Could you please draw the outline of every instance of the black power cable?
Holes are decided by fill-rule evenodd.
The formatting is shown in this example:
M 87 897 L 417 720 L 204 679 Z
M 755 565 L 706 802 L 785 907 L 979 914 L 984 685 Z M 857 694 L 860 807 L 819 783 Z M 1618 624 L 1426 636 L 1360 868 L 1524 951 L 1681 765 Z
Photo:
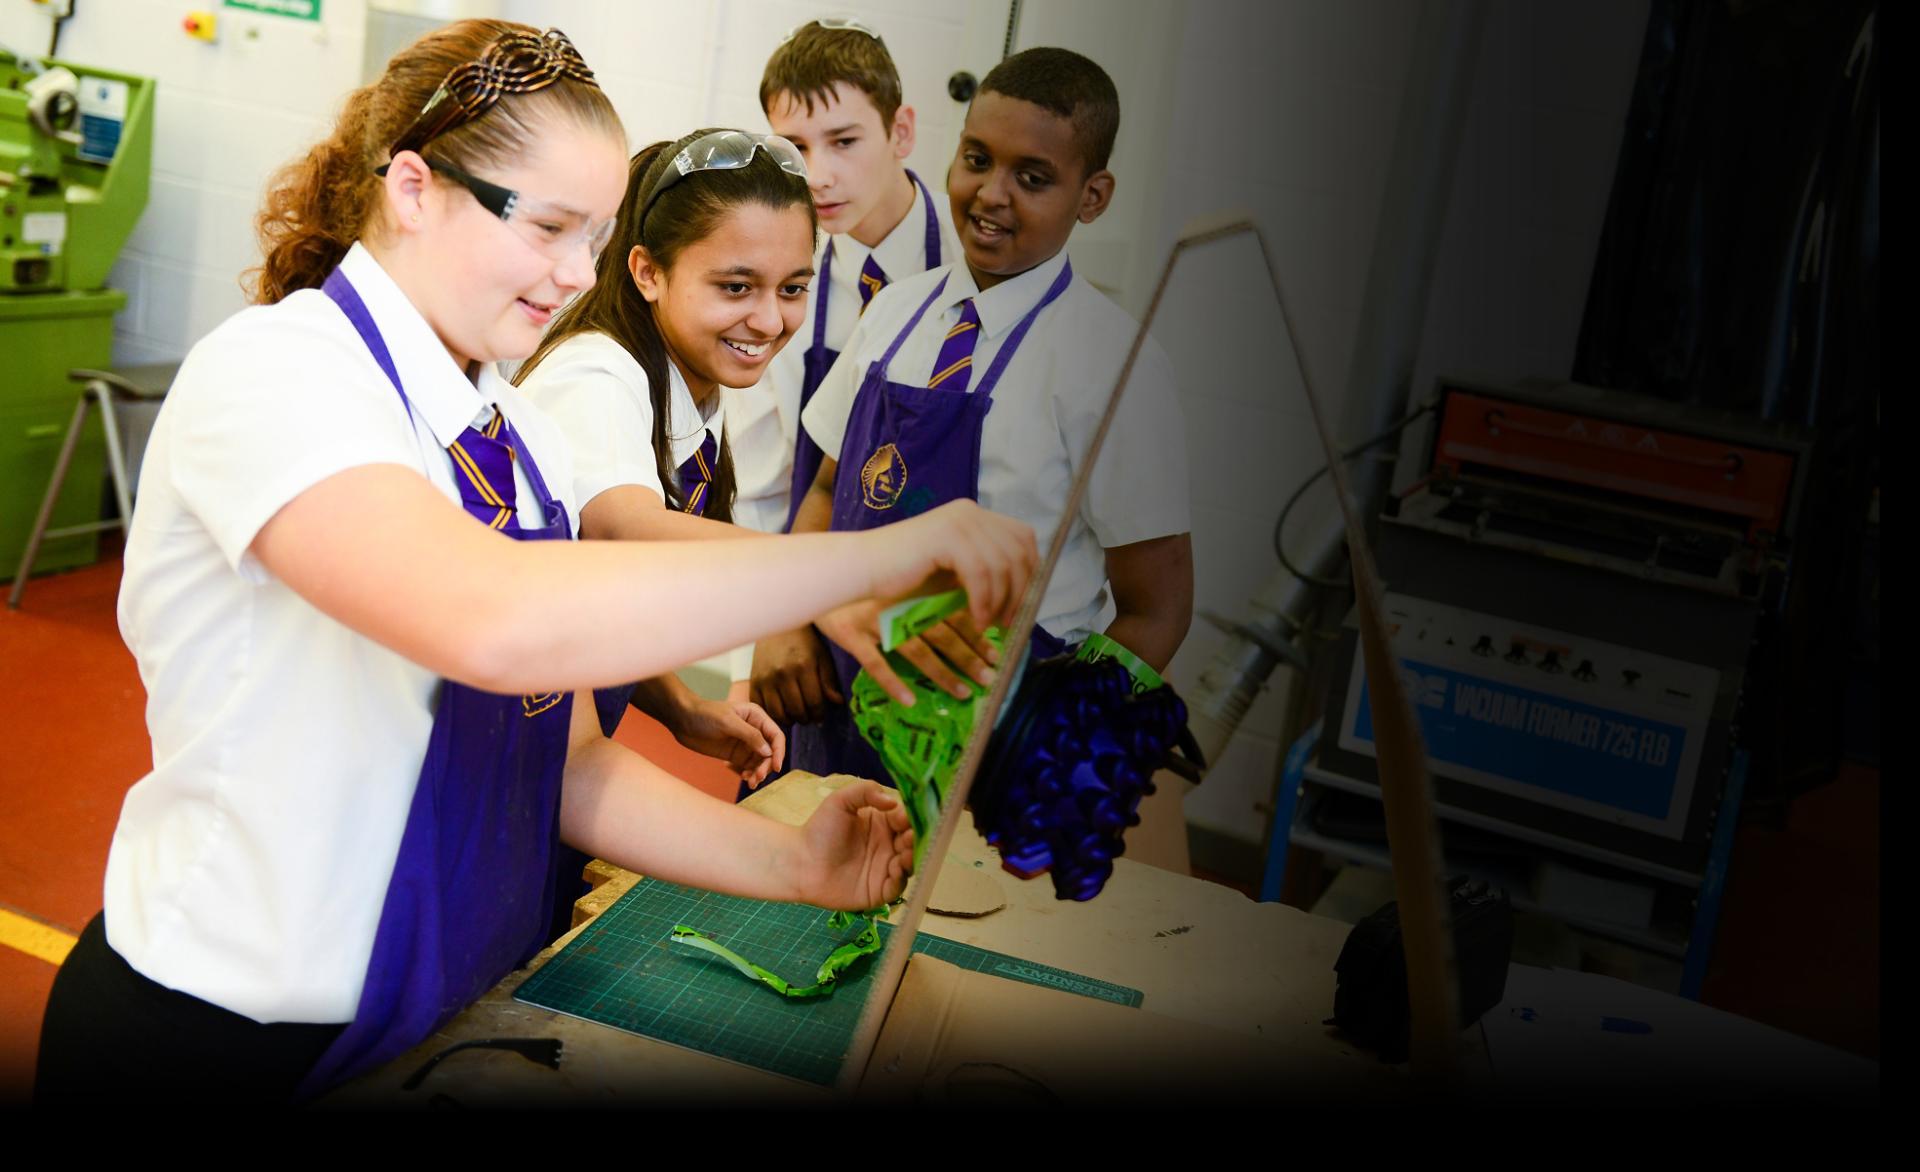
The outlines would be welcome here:
M 1274 527 L 1272 540 L 1275 552 L 1282 565 L 1299 580 L 1326 589 L 1345 589 L 1350 583 L 1350 579 L 1331 579 L 1318 576 L 1296 565 L 1285 551 L 1283 536 L 1285 525 L 1291 513 L 1310 487 L 1329 471 L 1331 463 L 1323 463 L 1317 470 L 1300 483 L 1282 507 Z M 1350 461 L 1398 434 L 1423 416 L 1433 411 L 1436 404 L 1430 401 L 1420 405 L 1399 421 L 1340 455 L 1341 461 Z M 1396 457 L 1382 456 L 1390 461 Z

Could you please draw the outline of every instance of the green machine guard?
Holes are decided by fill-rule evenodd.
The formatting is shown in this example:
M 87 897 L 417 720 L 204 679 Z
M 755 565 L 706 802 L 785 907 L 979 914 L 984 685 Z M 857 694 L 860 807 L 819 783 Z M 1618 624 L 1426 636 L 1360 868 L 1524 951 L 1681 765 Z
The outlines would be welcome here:
M 0 294 L 99 290 L 147 204 L 151 168 L 155 87 L 154 80 L 59 60 L 25 58 L 0 47 Z
M 149 192 L 156 82 L 75 63 L 24 57 L 0 47 L 0 577 L 9 577 L 28 539 L 28 533 L 74 413 L 79 387 L 68 376 L 76 369 L 101 369 L 113 365 L 115 315 L 126 303 L 125 293 L 105 287 L 109 274 L 145 207 Z M 80 435 L 50 522 L 54 530 L 80 526 L 101 518 L 106 454 L 97 414 Z M 33 566 L 36 573 L 90 564 L 98 555 L 98 534 L 76 532 L 46 539 Z

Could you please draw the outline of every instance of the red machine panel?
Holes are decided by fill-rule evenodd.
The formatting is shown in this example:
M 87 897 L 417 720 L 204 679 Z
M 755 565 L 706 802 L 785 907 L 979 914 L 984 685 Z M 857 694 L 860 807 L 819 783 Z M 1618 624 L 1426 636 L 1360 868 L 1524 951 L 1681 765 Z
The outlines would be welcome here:
M 1559 410 L 1450 389 L 1443 404 L 1435 451 L 1435 470 L 1459 475 L 1465 465 L 1497 469 L 1710 511 L 1746 520 L 1750 536 L 1757 539 L 1782 533 L 1792 490 L 1795 460 L 1791 454 L 1607 418 Z

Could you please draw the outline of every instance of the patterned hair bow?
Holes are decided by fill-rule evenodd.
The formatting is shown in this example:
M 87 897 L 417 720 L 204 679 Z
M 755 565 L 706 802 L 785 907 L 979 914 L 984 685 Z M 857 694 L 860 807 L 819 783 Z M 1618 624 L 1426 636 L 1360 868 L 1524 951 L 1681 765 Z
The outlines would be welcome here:
M 593 73 L 565 34 L 554 28 L 538 36 L 517 31 L 502 35 L 485 49 L 479 58 L 454 68 L 428 101 L 417 119 L 395 142 L 389 154 L 418 149 L 436 137 L 484 115 L 503 95 L 536 92 L 566 77 L 599 88 Z

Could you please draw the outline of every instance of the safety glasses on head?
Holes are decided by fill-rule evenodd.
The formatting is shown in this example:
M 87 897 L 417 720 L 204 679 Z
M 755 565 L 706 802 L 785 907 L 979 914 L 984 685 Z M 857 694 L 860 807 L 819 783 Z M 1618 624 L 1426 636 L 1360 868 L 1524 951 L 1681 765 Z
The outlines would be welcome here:
M 880 34 L 869 27 L 851 18 L 845 17 L 825 17 L 803 22 L 793 27 L 783 39 L 782 44 L 789 42 L 809 27 L 816 25 L 825 30 L 832 31 L 854 31 L 884 43 Z
M 756 133 L 734 130 L 720 130 L 705 135 L 688 144 L 670 160 L 646 197 L 640 220 L 644 227 L 646 214 L 664 192 L 688 176 L 702 171 L 739 169 L 749 165 L 756 151 L 763 150 L 782 170 L 805 181 L 807 172 L 803 156 L 793 143 L 780 135 Z
M 612 235 L 615 221 L 611 218 L 595 223 L 583 212 L 555 203 L 528 197 L 522 193 L 476 177 L 448 164 L 423 157 L 422 161 L 434 172 L 465 187 L 481 206 L 501 219 L 534 249 L 555 260 L 562 260 L 584 244 L 591 256 L 597 260 Z M 388 164 L 376 169 L 376 175 L 385 176 Z

